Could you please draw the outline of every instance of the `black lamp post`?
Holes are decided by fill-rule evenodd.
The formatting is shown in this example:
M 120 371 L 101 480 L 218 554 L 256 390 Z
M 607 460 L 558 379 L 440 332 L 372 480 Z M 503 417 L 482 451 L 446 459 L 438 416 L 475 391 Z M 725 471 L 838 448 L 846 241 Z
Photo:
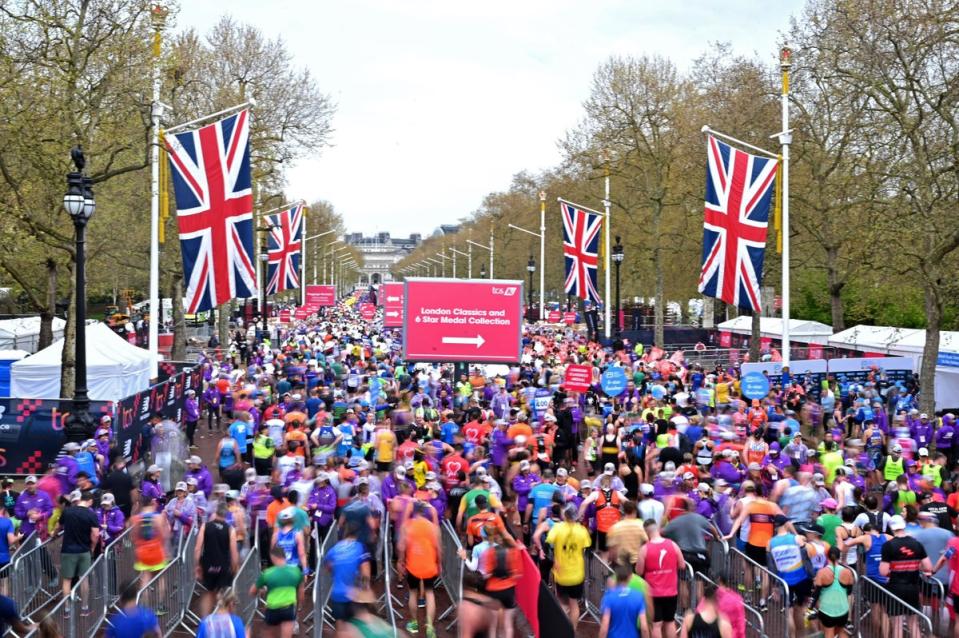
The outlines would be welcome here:
M 480 272 L 480 278 L 484 280 L 487 276 L 487 272 L 485 263 L 481 263 Z
M 261 283 L 261 300 L 260 311 L 262 327 L 262 339 L 266 339 L 268 325 L 267 327 L 266 294 L 266 286 L 268 262 L 269 258 L 268 254 L 265 251 L 260 253 L 261 267 L 263 276 L 263 280 Z
M 530 255 L 527 265 L 528 277 L 529 277 L 528 296 L 528 316 L 535 316 L 532 311 L 533 309 L 533 278 L 536 268 L 536 263 L 532 255 Z
M 78 442 L 92 437 L 96 422 L 89 411 L 90 401 L 88 396 L 85 331 L 86 317 L 85 248 L 85 229 L 96 208 L 91 179 L 84 175 L 85 159 L 82 151 L 79 146 L 72 150 L 71 154 L 76 170 L 67 174 L 68 189 L 63 199 L 64 208 L 73 221 L 75 229 L 75 333 L 75 384 L 73 402 L 73 407 L 64 425 L 65 434 L 68 442 Z
M 624 258 L 624 249 L 621 243 L 621 236 L 616 236 L 616 242 L 612 249 L 611 257 L 615 264 L 616 301 L 615 312 L 615 333 L 618 337 L 621 332 L 620 323 L 621 304 L 620 287 L 620 268 Z

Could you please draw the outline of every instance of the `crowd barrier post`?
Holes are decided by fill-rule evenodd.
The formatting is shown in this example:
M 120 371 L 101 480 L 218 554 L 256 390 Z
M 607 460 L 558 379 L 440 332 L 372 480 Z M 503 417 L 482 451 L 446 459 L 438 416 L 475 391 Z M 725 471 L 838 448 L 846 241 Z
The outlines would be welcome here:
M 255 591 L 251 596 L 250 590 L 254 587 L 261 572 L 261 566 L 259 554 L 259 534 L 254 537 L 254 544 L 252 548 L 247 554 L 234 577 L 232 588 L 238 599 L 237 613 L 243 620 L 245 626 L 249 626 L 253 621 L 257 609 L 258 595 Z
M 189 601 L 183 601 L 181 596 L 182 588 L 182 563 L 181 558 L 178 554 L 164 569 L 157 573 L 137 595 L 137 604 L 150 608 L 156 612 L 159 620 L 161 638 L 167 638 L 180 626 L 183 615 L 183 608 Z
M 727 571 L 729 547 L 728 542 L 723 538 L 712 537 L 708 542 L 708 553 L 710 561 L 709 570 L 711 577 L 716 578 L 718 574 Z
M 855 634 L 862 638 L 889 638 L 893 633 L 893 622 L 905 623 L 904 635 L 912 638 L 931 637 L 935 634 L 932 620 L 920 610 L 913 607 L 890 592 L 887 588 L 867 576 L 857 580 L 854 599 L 862 602 L 863 608 L 854 615 Z
M 59 556 L 61 551 L 63 538 L 62 533 L 53 536 L 45 541 L 23 556 L 23 562 L 29 561 L 33 565 L 25 565 L 28 569 L 32 568 L 36 570 L 37 577 L 35 581 L 27 587 L 31 590 L 29 594 L 24 596 L 26 602 L 20 608 L 21 615 L 29 619 L 39 610 L 61 595 L 61 591 L 57 568 L 53 556 Z
M 89 570 L 78 579 L 70 593 L 70 597 L 74 600 L 73 604 L 74 612 L 70 617 L 69 622 L 73 627 L 75 638 L 89 638 L 95 636 L 106 619 L 109 608 L 109 583 L 106 558 L 102 554 L 92 564 Z M 91 612 L 85 616 L 83 612 L 86 607 Z
M 195 552 L 198 540 L 200 523 L 192 526 L 189 534 L 182 548 L 180 555 L 181 567 L 180 572 L 181 580 L 179 590 L 180 596 L 185 603 L 182 611 L 181 626 L 190 634 L 194 635 L 202 619 L 189 608 L 199 582 L 195 576 L 196 570 Z
M 769 636 L 787 636 L 789 632 L 788 618 L 791 611 L 789 604 L 789 587 L 785 581 L 765 567 L 757 563 L 735 548 L 730 548 L 727 555 L 728 559 L 727 575 L 731 586 L 739 591 L 747 605 L 757 608 L 762 616 L 765 630 Z
M 325 556 L 336 543 L 339 535 L 338 522 L 334 521 L 321 543 L 318 542 L 316 572 L 313 585 L 312 595 L 313 609 L 311 613 L 313 624 L 313 638 L 321 638 L 323 633 L 324 625 L 334 628 L 333 623 L 326 611 L 331 593 L 332 583 L 332 577 L 321 577 Z
M 675 618 L 678 622 L 682 622 L 686 612 L 696 609 L 697 603 L 697 585 L 695 572 L 690 564 L 686 563 L 685 568 L 678 573 L 679 585 L 679 593 Z
M 455 612 L 462 598 L 463 580 L 465 566 L 459 555 L 459 550 L 463 549 L 460 541 L 454 529 L 448 520 L 444 520 L 441 525 L 441 579 L 451 601 L 450 606 L 436 620 L 441 621 Z M 447 627 L 448 631 L 456 622 L 455 615 L 452 621 Z
M 399 601 L 392 595 L 391 584 L 392 579 L 391 572 L 392 567 L 391 548 L 392 545 L 389 538 L 390 528 L 390 518 L 388 512 L 384 512 L 381 524 L 381 534 L 383 549 L 382 555 L 383 561 L 384 583 L 384 594 L 383 598 L 388 614 L 389 620 L 394 638 L 398 638 L 397 621 L 397 613 L 394 607 L 394 601 L 399 605 Z
M 599 623 L 601 619 L 601 601 L 609 579 L 613 577 L 613 569 L 594 551 L 587 551 L 585 556 L 586 566 L 586 579 L 584 583 L 584 608 L 583 619 L 587 614 Z
M 928 615 L 936 632 L 946 636 L 946 632 L 942 631 L 944 620 L 947 627 L 949 620 L 948 611 L 946 607 L 946 594 L 948 590 L 947 585 L 937 578 L 931 575 L 921 574 L 922 584 L 922 589 L 925 599 L 928 603 L 921 609 L 925 613 L 927 606 L 929 609 Z
M 16 603 L 22 614 L 26 615 L 30 604 L 41 588 L 41 580 L 44 576 L 40 560 L 39 548 L 41 543 L 38 535 L 34 532 L 21 543 L 11 560 L 8 575 L 8 580 L 10 588 L 10 595 Z
M 125 530 L 107 546 L 104 552 L 107 573 L 108 587 L 108 606 L 115 607 L 121 593 L 120 588 L 124 583 L 137 575 L 134 566 L 136 561 L 132 533 L 133 528 L 131 527 Z

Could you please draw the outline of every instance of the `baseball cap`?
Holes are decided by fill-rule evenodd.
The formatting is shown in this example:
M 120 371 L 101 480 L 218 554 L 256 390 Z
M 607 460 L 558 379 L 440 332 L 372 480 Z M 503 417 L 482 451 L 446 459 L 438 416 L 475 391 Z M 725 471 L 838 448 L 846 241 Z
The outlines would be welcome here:
M 606 463 L 604 467 L 604 474 L 612 476 L 613 475 L 615 471 L 615 467 L 613 463 Z
M 554 415 L 550 414 L 546 414 L 544 417 L 544 421 L 552 422 L 556 422 L 556 418 Z
M 330 477 L 328 473 L 326 472 L 319 472 L 315 477 L 316 482 L 317 481 L 323 481 L 330 482 Z
M 929 452 L 927 448 L 923 447 L 918 449 L 918 455 L 920 456 L 928 456 Z
M 854 467 L 855 465 L 855 460 L 851 458 L 849 458 L 845 460 L 844 464 L 849 467 Z
M 654 493 L 654 489 L 653 485 L 647 483 L 643 483 L 640 487 L 643 494 L 650 495 Z
M 895 515 L 890 518 L 888 525 L 890 530 L 896 531 L 905 529 L 906 523 L 903 517 L 899 515 Z
M 902 447 L 898 444 L 894 444 L 892 447 L 892 452 L 902 452 Z
M 580 483 L 580 488 L 583 489 L 592 489 L 592 485 L 591 481 L 587 479 L 583 479 Z
M 107 492 L 102 495 L 101 500 L 101 504 L 104 505 L 111 504 L 111 505 L 115 503 L 115 496 L 111 493 Z
M 406 470 L 405 466 L 401 465 L 397 465 L 395 469 L 394 470 L 395 475 L 399 477 L 405 477 L 406 475 Z
M 672 472 L 675 471 L 676 467 L 674 462 L 672 461 L 668 461 L 664 466 L 664 471 L 668 471 Z M 607 464 L 607 468 L 610 465 L 612 464 Z
M 821 503 L 822 508 L 827 509 L 834 509 L 838 508 L 838 504 L 835 499 L 831 498 L 826 498 Z
M 245 478 L 248 480 L 253 480 L 256 478 L 257 474 L 255 468 L 248 468 L 244 473 Z
M 192 485 L 193 486 L 197 486 L 198 482 L 196 478 L 194 477 L 188 477 L 185 482 L 188 486 Z
M 722 456 L 729 458 L 733 458 L 737 456 L 737 454 L 735 450 L 730 449 L 726 449 L 721 452 Z
M 68 452 L 74 452 L 79 451 L 80 447 L 79 443 L 73 442 L 69 442 L 64 445 L 63 449 Z
M 427 471 L 425 475 L 425 477 L 426 481 L 431 482 L 436 480 L 437 476 L 435 472 L 436 471 Z
M 27 484 L 36 484 L 37 482 L 37 477 L 34 475 L 30 475 L 26 477 L 25 482 Z
M 69 495 L 69 501 L 72 503 L 79 502 L 82 498 L 82 493 L 78 490 L 73 490 Z
M 190 456 L 187 462 L 189 464 L 194 464 L 198 465 L 201 464 L 202 460 L 199 456 L 195 455 L 191 456 Z
M 813 476 L 813 482 L 816 484 L 824 484 L 824 476 L 820 473 L 815 473 Z
M 524 459 L 520 462 L 519 467 L 520 471 L 529 470 L 530 468 L 530 463 L 529 461 Z
M 928 414 L 926 413 L 921 413 L 919 416 L 920 419 L 927 418 L 928 418 Z
M 748 465 L 748 470 L 751 471 L 761 471 L 762 467 L 759 463 L 753 462 Z
M 693 480 L 695 479 L 695 475 L 691 472 L 687 471 L 682 476 L 683 480 Z
M 702 492 L 706 492 L 710 491 L 711 488 L 710 488 L 709 484 L 705 483 L 700 483 L 697 487 L 698 491 Z M 691 473 L 686 473 L 689 474 Z
M 183 481 L 181 481 L 175 484 L 175 491 L 187 491 L 187 483 Z
M 280 511 L 279 519 L 285 521 L 290 521 L 294 519 L 294 515 L 290 508 Z
M 153 464 L 148 467 L 146 471 L 147 474 L 150 474 L 162 472 L 162 468 L 159 466 L 155 464 Z

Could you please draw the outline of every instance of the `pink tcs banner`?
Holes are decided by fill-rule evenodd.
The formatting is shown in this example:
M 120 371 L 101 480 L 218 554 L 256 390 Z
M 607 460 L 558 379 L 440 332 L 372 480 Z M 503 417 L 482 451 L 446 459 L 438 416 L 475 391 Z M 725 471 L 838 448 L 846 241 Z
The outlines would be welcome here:
M 563 321 L 568 325 L 573 325 L 576 321 L 576 312 L 563 312 Z
M 725 348 L 731 347 L 731 333 L 727 331 L 719 331 L 719 346 Z
M 589 365 L 571 364 L 566 368 L 563 386 L 566 390 L 577 392 L 584 392 L 588 390 L 592 383 L 592 377 L 593 367 Z
M 336 298 L 335 286 L 331 285 L 306 285 L 306 305 L 318 307 L 324 307 L 335 306 Z
M 412 278 L 405 281 L 404 342 L 404 358 L 409 361 L 458 361 L 480 363 L 511 363 L 520 361 L 521 346 L 523 281 L 492 280 L 464 280 Z
M 373 319 L 375 317 L 376 309 L 375 305 L 371 303 L 365 303 L 361 304 L 360 303 L 359 312 L 363 319 L 368 321 Z
M 548 321 L 551 323 L 559 323 L 562 316 L 560 312 L 556 310 L 553 310 L 548 312 Z

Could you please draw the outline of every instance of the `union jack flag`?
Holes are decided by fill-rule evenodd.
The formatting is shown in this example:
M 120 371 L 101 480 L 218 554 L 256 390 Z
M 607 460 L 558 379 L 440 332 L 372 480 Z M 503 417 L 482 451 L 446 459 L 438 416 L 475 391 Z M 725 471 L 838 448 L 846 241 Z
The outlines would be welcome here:
M 253 297 L 257 286 L 253 255 L 253 223 L 249 147 L 249 114 L 245 110 L 215 123 L 165 137 L 176 199 L 178 224 L 187 290 L 187 310 L 190 314 L 211 309 L 233 298 Z
M 752 155 L 734 148 L 710 135 L 707 142 L 707 170 L 702 268 L 698 288 L 699 292 L 737 306 L 754 311 L 760 311 L 760 292 L 768 221 L 778 164 L 776 160 Z
M 303 204 L 298 204 L 275 215 L 266 217 L 271 228 L 268 241 L 267 287 L 266 294 L 272 294 L 300 287 L 299 274 L 303 224 Z
M 597 275 L 599 232 L 602 228 L 603 220 L 602 215 L 585 211 L 568 202 L 560 201 L 563 227 L 565 265 L 566 271 L 565 292 L 589 301 L 599 302 L 601 297 L 597 289 Z

